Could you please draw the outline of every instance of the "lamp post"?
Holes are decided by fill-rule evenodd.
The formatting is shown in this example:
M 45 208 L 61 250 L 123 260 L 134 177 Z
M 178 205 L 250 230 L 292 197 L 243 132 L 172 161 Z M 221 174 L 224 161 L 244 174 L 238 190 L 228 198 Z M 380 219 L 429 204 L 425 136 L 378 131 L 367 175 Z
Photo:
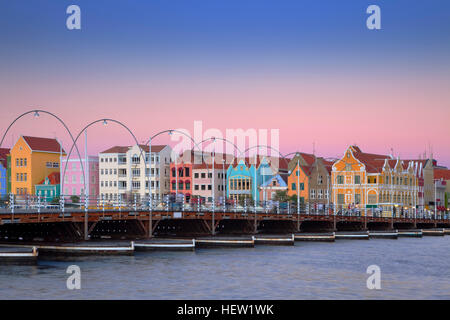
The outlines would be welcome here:
M 222 159 L 222 169 L 223 167 L 222 176 L 223 194 L 223 212 L 227 211 L 226 210 L 226 183 L 225 174 L 226 176 L 225 169 L 225 159 Z
M 214 137 L 212 138 L 213 144 L 213 148 L 212 167 L 212 223 L 211 228 L 213 237 L 215 234 L 215 168 L 214 170 L 215 164 L 215 139 Z
M 151 238 L 153 229 L 152 222 L 152 215 L 153 203 L 152 188 L 151 184 L 152 182 L 151 175 L 152 159 L 151 161 L 152 155 L 151 146 L 152 142 L 152 138 L 150 136 L 148 144 L 149 148 L 148 163 L 149 168 L 148 175 L 149 198 L 149 223 L 148 234 L 148 238 Z

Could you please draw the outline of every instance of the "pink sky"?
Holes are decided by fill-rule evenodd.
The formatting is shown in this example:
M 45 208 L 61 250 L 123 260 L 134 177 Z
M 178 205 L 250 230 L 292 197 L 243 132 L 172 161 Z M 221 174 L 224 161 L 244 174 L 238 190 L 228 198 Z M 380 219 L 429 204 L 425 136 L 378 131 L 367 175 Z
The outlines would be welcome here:
M 105 117 L 121 120 L 133 130 L 140 141 L 147 140 L 149 135 L 161 130 L 184 128 L 192 132 L 194 120 L 202 120 L 204 128 L 233 129 L 280 129 L 280 148 L 283 154 L 298 150 L 312 152 L 313 141 L 318 155 L 328 157 L 340 156 L 349 144 L 358 144 L 364 151 L 388 154 L 393 147 L 395 156 L 417 158 L 431 143 L 437 162 L 450 167 L 449 128 L 450 111 L 449 100 L 450 77 L 444 72 L 435 71 L 421 74 L 366 74 L 362 72 L 345 75 L 334 71 L 321 74 L 302 73 L 224 73 L 211 77 L 193 72 L 156 78 L 147 75 L 113 74 L 109 77 L 71 78 L 70 73 L 64 78 L 38 78 L 42 73 L 29 73 L 29 77 L 12 77 L 8 83 L 2 83 L 0 87 L 0 103 L 3 109 L 0 124 L 3 129 L 19 114 L 37 107 L 53 112 L 64 119 L 75 135 L 88 122 Z M 40 136 L 61 136 L 63 131 L 57 124 L 45 116 L 35 119 L 31 115 L 17 124 L 5 140 L 7 145 L 20 134 Z M 130 137 L 118 127 L 97 125 L 89 134 L 89 153 L 94 154 L 113 145 L 132 144 Z M 68 137 L 64 136 L 65 145 L 69 147 Z M 161 138 L 160 143 L 168 142 Z

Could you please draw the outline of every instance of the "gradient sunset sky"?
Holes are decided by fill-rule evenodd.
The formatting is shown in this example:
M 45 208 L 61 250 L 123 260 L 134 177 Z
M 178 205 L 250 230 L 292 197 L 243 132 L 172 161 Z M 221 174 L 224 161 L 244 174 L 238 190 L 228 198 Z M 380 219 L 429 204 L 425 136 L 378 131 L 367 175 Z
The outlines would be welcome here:
M 316 154 L 327 157 L 340 157 L 349 144 L 358 144 L 364 152 L 389 154 L 391 149 L 402 158 L 417 158 L 430 144 L 439 163 L 450 167 L 450 0 L 389 1 L 281 0 L 133 0 L 47 1 L 3 0 L 0 4 L 0 128 L 2 132 L 17 115 L 34 108 L 41 108 L 55 113 L 64 119 L 75 135 L 88 122 L 105 117 L 121 120 L 133 130 L 141 142 L 159 130 L 184 128 L 192 132 L 194 120 L 203 120 L 203 129 L 280 129 L 280 150 L 284 153 L 299 150 L 312 153 L 314 141 Z M 69 139 L 60 126 L 43 114 L 38 120 L 29 115 L 16 124 L 4 142 L 8 147 L 20 134 L 61 138 L 66 148 L 70 147 Z M 128 145 L 133 143 L 129 135 L 119 127 L 98 125 L 89 130 L 89 153 L 93 154 L 115 145 Z M 66 27 L 66 9 L 71 3 L 81 6 L 82 30 L 69 31 Z M 371 3 L 381 6 L 381 30 L 371 31 L 366 28 L 366 9 Z M 154 144 L 169 142 L 165 136 Z

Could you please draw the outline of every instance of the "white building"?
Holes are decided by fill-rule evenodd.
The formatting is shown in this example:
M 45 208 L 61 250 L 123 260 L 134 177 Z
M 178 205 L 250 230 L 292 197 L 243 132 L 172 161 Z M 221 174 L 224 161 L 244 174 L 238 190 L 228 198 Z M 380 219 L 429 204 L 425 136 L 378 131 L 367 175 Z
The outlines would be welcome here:
M 162 199 L 164 195 L 169 193 L 169 171 L 171 151 L 170 146 L 164 145 L 158 145 L 152 146 L 151 155 L 151 168 L 149 169 L 148 160 L 149 150 L 148 145 L 116 146 L 104 151 L 99 154 L 99 166 L 100 196 L 109 201 L 117 200 L 119 193 L 123 200 L 133 200 L 135 196 L 138 200 L 142 198 L 148 199 L 149 189 L 148 182 L 149 170 L 151 174 L 151 189 L 153 199 L 157 200 Z

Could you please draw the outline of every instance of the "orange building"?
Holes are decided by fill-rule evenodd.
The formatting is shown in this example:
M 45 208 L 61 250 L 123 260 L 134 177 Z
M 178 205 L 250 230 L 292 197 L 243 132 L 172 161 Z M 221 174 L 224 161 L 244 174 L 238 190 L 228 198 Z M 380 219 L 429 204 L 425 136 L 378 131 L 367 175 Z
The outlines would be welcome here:
M 289 165 L 288 188 L 288 196 L 297 196 L 299 193 L 300 203 L 304 203 L 308 202 L 311 204 L 327 204 L 329 200 L 331 185 L 330 179 L 331 163 L 320 157 L 316 157 L 315 155 L 303 153 L 298 153 L 291 161 Z
M 11 149 L 10 153 L 11 157 L 11 192 L 18 195 L 29 194 L 35 194 L 35 190 L 34 186 L 38 184 L 42 181 L 50 174 L 54 172 L 60 172 L 60 155 L 65 156 L 64 151 L 56 139 L 42 138 L 38 137 L 20 136 L 18 140 Z
M 364 215 L 367 208 L 374 209 L 376 208 L 386 216 L 390 216 L 392 212 L 398 213 L 407 211 L 411 212 L 418 204 L 418 165 L 413 161 L 403 161 L 398 158 L 394 160 L 393 156 L 366 153 L 362 152 L 360 148 L 356 146 L 350 146 L 346 151 L 341 159 L 335 162 L 332 167 L 333 197 L 336 201 L 337 209 L 360 209 Z

